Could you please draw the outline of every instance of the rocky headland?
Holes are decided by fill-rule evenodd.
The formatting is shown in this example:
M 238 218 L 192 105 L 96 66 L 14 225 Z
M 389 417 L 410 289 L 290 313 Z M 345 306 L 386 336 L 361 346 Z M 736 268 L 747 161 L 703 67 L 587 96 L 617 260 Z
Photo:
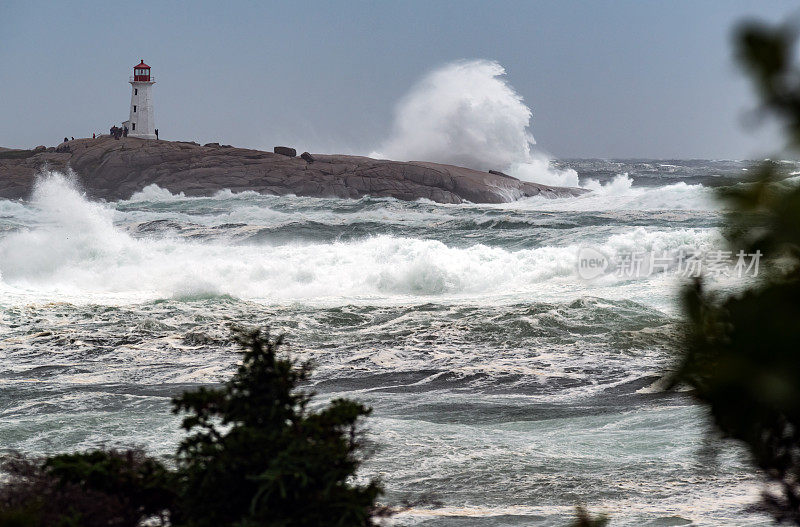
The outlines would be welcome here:
M 582 194 L 584 189 L 554 187 L 522 181 L 497 171 L 483 172 L 462 167 L 419 161 L 401 162 L 346 155 L 297 154 L 292 148 L 276 147 L 275 153 L 210 143 L 202 146 L 192 142 L 146 140 L 128 137 L 117 140 L 107 135 L 94 139 L 75 139 L 50 148 L 41 146 L 31 150 L 0 149 L 0 198 L 23 199 L 30 195 L 37 174 L 44 170 L 72 170 L 83 188 L 90 197 L 111 200 L 125 199 L 149 185 L 155 184 L 174 193 L 183 193 L 188 196 L 208 196 L 226 188 L 234 192 L 251 191 L 274 195 L 294 194 L 299 196 L 353 198 L 365 196 L 390 197 L 405 200 L 424 198 L 441 203 L 501 203 L 532 196 L 564 197 Z

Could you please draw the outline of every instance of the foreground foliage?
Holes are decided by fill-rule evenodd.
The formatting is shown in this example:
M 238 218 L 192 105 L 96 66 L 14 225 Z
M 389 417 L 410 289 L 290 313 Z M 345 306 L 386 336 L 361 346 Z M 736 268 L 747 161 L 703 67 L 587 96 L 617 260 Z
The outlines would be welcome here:
M 308 411 L 311 395 L 297 390 L 298 384 L 308 379 L 309 363 L 298 364 L 275 357 L 282 338 L 271 341 L 255 331 L 238 334 L 237 339 L 245 350 L 242 363 L 232 380 L 219 390 L 202 389 L 185 394 L 174 401 L 175 411 L 188 413 L 182 426 L 192 434 L 180 445 L 178 474 L 182 492 L 176 520 L 181 524 L 194 526 L 247 525 L 333 525 L 347 526 L 369 525 L 381 487 L 374 481 L 358 486 L 351 481 L 360 463 L 358 455 L 362 447 L 357 429 L 359 419 L 370 414 L 370 409 L 349 400 L 337 399 L 318 412 Z
M 163 524 L 163 514 L 173 502 L 175 495 L 171 489 L 172 477 L 164 466 L 137 450 L 121 451 L 98 451 L 54 456 L 45 460 L 33 460 L 17 455 L 7 456 L 2 463 L 3 471 L 9 479 L 0 487 L 0 526 L 29 526 L 98 527 L 110 525 L 125 527 L 136 527 L 143 519 L 152 518 Z
M 607 527 L 609 521 L 606 515 L 592 516 L 585 508 L 578 506 L 576 512 L 576 517 L 570 527 Z
M 800 186 L 787 181 L 778 164 L 764 163 L 749 184 L 724 190 L 723 195 L 733 209 L 726 219 L 726 235 L 733 251 L 762 252 L 761 281 L 739 294 L 725 297 L 705 291 L 700 281 L 684 293 L 686 311 L 691 322 L 686 347 L 674 380 L 691 386 L 695 397 L 708 406 L 716 426 L 724 435 L 741 441 L 748 449 L 754 462 L 772 485 L 764 492 L 760 507 L 771 514 L 776 521 L 800 525 Z M 752 23 L 741 27 L 737 34 L 738 58 L 754 82 L 763 102 L 762 111 L 776 115 L 786 127 L 790 150 L 800 153 L 800 72 L 793 61 L 794 33 L 786 27 L 770 27 Z
M 243 347 L 242 363 L 230 381 L 221 388 L 187 392 L 173 401 L 174 412 L 186 415 L 181 425 L 189 434 L 177 450 L 177 468 L 170 469 L 139 451 L 97 451 L 56 456 L 41 460 L 7 455 L 2 467 L 8 478 L 0 487 L 0 526 L 9 527 L 133 527 L 147 520 L 148 525 L 170 525 L 187 527 L 336 525 L 344 527 L 373 525 L 373 519 L 389 512 L 374 503 L 383 490 L 376 480 L 358 484 L 354 480 L 363 452 L 358 424 L 371 410 L 350 400 L 338 399 L 318 411 L 308 409 L 313 395 L 297 389 L 310 376 L 310 365 L 278 356 L 282 338 L 273 339 L 259 330 L 239 331 L 235 338 Z

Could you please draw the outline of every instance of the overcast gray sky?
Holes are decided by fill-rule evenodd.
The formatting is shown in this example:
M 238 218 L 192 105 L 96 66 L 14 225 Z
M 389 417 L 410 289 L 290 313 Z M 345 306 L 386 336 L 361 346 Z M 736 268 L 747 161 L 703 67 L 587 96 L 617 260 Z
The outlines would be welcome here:
M 532 1 L 280 2 L 48 2 L 0 0 L 0 146 L 56 145 L 65 135 L 78 137 L 105 130 L 127 118 L 130 97 L 129 74 L 141 58 L 153 67 L 155 116 L 162 138 L 224 143 L 259 148 L 285 143 L 302 151 L 362 153 L 373 151 L 389 134 L 396 102 L 426 73 L 455 59 L 494 59 L 505 67 L 508 81 L 533 109 L 531 131 L 539 146 L 558 157 L 745 158 L 775 149 L 775 131 L 744 129 L 741 118 L 756 102 L 731 58 L 730 32 L 736 22 L 750 15 L 777 21 L 796 11 L 797 2 L 691 1 Z

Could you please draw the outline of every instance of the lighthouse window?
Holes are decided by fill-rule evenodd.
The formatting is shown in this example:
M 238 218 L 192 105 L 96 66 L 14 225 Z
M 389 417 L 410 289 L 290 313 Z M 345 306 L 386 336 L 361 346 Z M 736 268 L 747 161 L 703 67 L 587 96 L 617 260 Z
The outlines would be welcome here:
M 136 105 L 134 105 L 133 108 L 134 113 L 136 113 Z
M 134 92 L 135 92 L 134 95 L 138 95 L 138 89 L 135 89 Z
M 132 130 L 135 131 L 136 129 L 136 123 L 132 123 Z

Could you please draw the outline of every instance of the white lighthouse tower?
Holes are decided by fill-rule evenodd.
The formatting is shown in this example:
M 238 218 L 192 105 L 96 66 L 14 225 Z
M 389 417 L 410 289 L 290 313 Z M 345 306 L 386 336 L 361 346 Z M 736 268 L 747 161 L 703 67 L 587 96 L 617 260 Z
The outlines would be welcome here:
M 151 68 L 142 61 L 134 67 L 134 74 L 130 79 L 132 90 L 129 120 L 124 122 L 123 126 L 128 128 L 128 136 L 150 139 L 156 139 L 154 120 L 152 94 L 152 88 L 155 83 L 154 78 L 151 74 Z

